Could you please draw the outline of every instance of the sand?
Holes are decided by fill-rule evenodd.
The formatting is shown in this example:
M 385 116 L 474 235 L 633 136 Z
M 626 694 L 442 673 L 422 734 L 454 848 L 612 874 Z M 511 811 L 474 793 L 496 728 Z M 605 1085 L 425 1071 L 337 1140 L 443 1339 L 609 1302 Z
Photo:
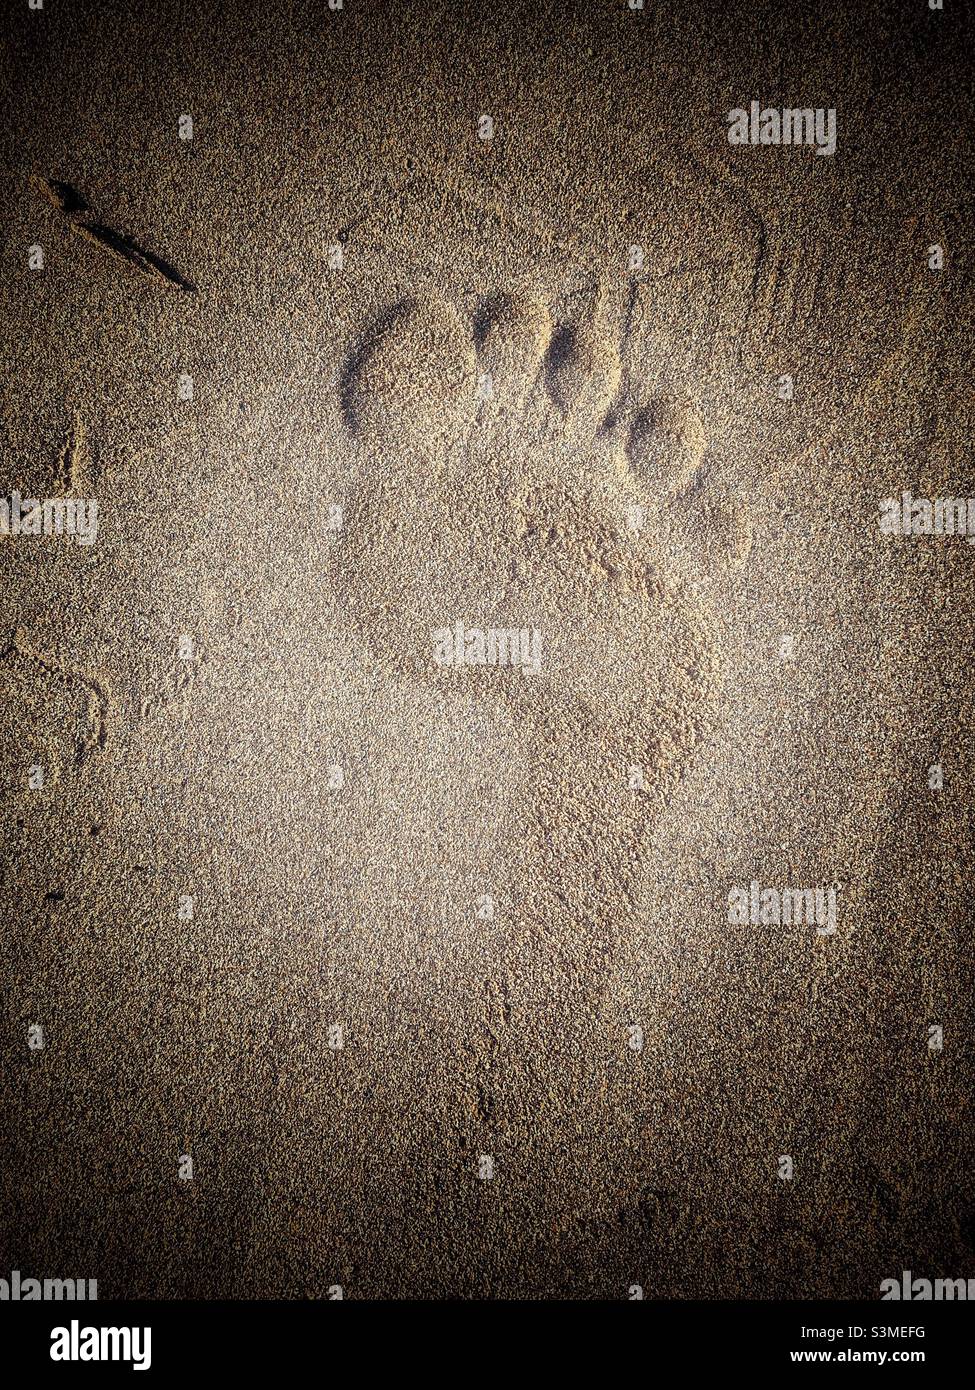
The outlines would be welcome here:
M 873 1297 L 887 1276 L 975 1277 L 972 1154 L 972 549 L 963 537 L 881 535 L 881 498 L 973 496 L 969 117 L 961 75 L 972 43 L 959 7 L 781 7 L 538 3 L 128 6 L 53 1 L 11 14 L 3 306 L 3 496 L 98 499 L 98 538 L 0 536 L 5 1140 L 0 1264 L 36 1276 L 98 1278 L 100 1297 L 476 1298 Z M 728 144 L 726 112 L 748 102 L 836 109 L 837 151 Z M 837 927 L 729 921 L 729 892 L 752 883 L 836 890 Z M 437 663 L 436 632 L 538 630 L 541 665 Z

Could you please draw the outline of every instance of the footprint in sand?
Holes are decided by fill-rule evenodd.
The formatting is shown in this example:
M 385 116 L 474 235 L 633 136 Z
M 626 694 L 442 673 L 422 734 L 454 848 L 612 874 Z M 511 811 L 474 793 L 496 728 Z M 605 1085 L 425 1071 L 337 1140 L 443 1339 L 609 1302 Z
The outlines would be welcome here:
M 504 1066 L 484 1058 L 478 1105 L 482 1120 L 516 1130 L 560 1091 L 569 1107 L 597 1082 L 600 1029 L 620 1023 L 601 1016 L 610 971 L 637 899 L 646 844 L 659 809 L 708 725 L 721 677 L 706 595 L 709 568 L 739 565 L 748 554 L 748 526 L 734 508 L 711 497 L 706 478 L 707 428 L 690 398 L 642 399 L 626 375 L 598 309 L 580 322 L 554 322 L 543 303 L 502 295 L 484 302 L 471 324 L 450 306 L 429 299 L 395 305 L 351 352 L 342 384 L 342 410 L 358 459 L 339 564 L 341 582 L 357 637 L 392 683 L 408 684 L 423 715 L 469 709 L 490 720 L 494 781 L 513 769 L 509 802 L 489 810 L 497 819 L 493 860 L 481 866 L 504 908 L 489 928 L 498 947 L 488 997 L 500 1001 L 486 1028 L 495 1052 L 518 1034 Z M 470 628 L 539 629 L 542 670 L 535 676 L 509 666 L 439 666 L 433 659 L 433 634 L 460 621 Z M 487 813 L 472 791 L 479 747 L 469 748 L 471 782 L 451 788 L 473 824 Z

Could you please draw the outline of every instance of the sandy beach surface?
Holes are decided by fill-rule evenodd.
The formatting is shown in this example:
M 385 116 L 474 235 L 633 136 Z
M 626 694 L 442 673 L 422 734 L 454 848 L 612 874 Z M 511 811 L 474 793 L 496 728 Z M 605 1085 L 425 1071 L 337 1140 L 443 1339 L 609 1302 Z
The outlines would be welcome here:
M 816 6 L 528 3 L 112 4 L 22 3 L 8 18 L 0 497 L 97 500 L 97 536 L 0 534 L 3 1140 L 0 1271 L 97 1278 L 100 1297 L 395 1298 L 873 1297 L 886 1276 L 975 1277 L 972 1147 L 972 745 L 975 549 L 964 535 L 884 534 L 881 500 L 972 498 L 970 27 L 960 6 Z M 729 143 L 728 111 L 751 104 L 834 110 L 836 150 Z M 836 921 L 752 920 L 752 885 L 823 892 Z

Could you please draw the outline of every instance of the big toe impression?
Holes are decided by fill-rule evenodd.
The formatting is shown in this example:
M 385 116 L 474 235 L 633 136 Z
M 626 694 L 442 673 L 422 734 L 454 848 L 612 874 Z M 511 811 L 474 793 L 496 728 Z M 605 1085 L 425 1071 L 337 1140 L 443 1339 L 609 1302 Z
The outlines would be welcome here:
M 349 428 L 362 442 L 390 450 L 417 449 L 427 452 L 445 437 L 456 437 L 474 412 L 476 377 L 474 353 L 470 335 L 455 310 L 445 302 L 432 298 L 398 304 L 373 326 L 347 362 L 342 389 L 343 409 Z

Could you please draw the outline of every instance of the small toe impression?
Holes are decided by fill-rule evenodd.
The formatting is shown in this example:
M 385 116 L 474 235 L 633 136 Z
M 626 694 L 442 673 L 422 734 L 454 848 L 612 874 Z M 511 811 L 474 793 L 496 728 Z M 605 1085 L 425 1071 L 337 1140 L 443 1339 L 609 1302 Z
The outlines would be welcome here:
M 707 439 L 702 419 L 690 396 L 660 396 L 636 412 L 631 421 L 626 451 L 631 467 L 640 480 L 658 495 L 679 492 L 689 487 L 699 472 L 707 447 Z
M 473 337 L 478 359 L 481 396 L 507 409 L 520 408 L 535 383 L 551 333 L 551 320 L 547 308 L 539 301 L 526 296 L 501 294 L 482 301 L 475 316 L 473 327 Z
M 544 359 L 544 380 L 549 397 L 559 412 L 565 415 L 572 414 L 578 427 L 595 436 L 609 411 L 620 385 L 622 373 L 618 352 L 610 337 L 589 327 L 570 322 L 558 324 L 550 338 Z

